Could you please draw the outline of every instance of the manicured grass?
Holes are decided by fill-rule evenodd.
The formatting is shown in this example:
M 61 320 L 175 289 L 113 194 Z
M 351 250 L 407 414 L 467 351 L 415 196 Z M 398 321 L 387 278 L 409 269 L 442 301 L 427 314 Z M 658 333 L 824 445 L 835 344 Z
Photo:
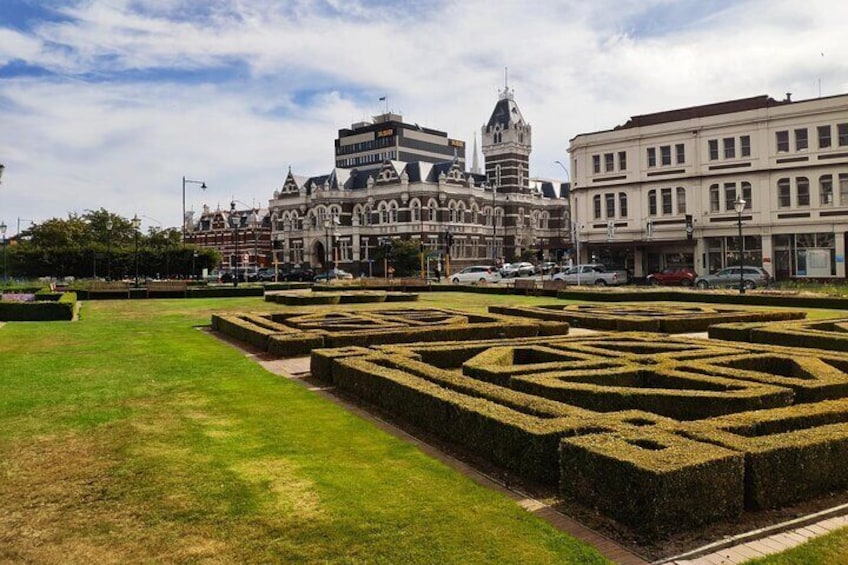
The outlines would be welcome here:
M 831 565 L 848 563 L 848 527 L 812 540 L 785 552 L 760 559 L 748 561 L 746 565 Z
M 86 302 L 80 322 L 8 323 L 0 331 L 0 562 L 163 562 L 494 563 L 601 563 L 606 561 L 592 549 L 555 530 L 501 495 L 479 486 L 444 465 L 293 382 L 267 372 L 237 350 L 193 327 L 208 325 L 211 311 L 276 309 L 257 298 L 224 299 L 109 301 Z M 451 295 L 468 307 L 469 296 Z

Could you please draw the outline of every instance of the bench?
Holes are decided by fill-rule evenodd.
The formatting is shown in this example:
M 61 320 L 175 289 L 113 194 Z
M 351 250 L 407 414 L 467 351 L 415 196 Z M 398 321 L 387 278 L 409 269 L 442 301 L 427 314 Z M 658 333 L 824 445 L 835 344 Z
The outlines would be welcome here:
M 542 283 L 542 290 L 560 290 L 565 288 L 566 284 L 564 280 L 547 280 Z
M 187 297 L 188 281 L 184 280 L 169 280 L 165 281 L 150 281 L 146 283 L 147 296 L 149 299 L 152 293 L 160 294 L 165 293 L 173 293 L 180 294 L 184 297 Z
M 516 279 L 514 283 L 513 288 L 517 290 L 523 290 L 525 294 L 529 295 L 535 293 L 536 285 L 535 279 Z
M 90 281 L 88 284 L 86 289 L 90 298 L 93 294 L 120 294 L 125 295 L 128 299 L 130 296 L 130 283 L 121 281 Z

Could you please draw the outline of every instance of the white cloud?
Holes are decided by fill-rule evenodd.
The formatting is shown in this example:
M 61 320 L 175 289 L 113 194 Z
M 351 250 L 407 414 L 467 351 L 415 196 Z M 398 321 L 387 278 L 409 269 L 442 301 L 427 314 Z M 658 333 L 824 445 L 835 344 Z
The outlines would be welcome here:
M 443 130 L 469 142 L 489 116 L 503 82 L 504 65 L 524 116 L 533 126 L 532 174 L 553 177 L 562 175 L 554 160 L 564 160 L 568 140 L 578 133 L 614 127 L 633 115 L 760 94 L 800 99 L 817 96 L 820 78 L 824 95 L 846 92 L 844 24 L 848 6 L 838 1 L 812 0 L 801 6 L 789 0 L 733 2 L 605 0 L 596 2 L 520 1 L 340 2 L 218 0 L 202 3 L 186 1 L 68 0 L 61 13 L 70 19 L 23 28 L 0 27 L 0 65 L 16 60 L 51 71 L 52 76 L 18 77 L 0 75 L 0 161 L 8 165 L 0 191 L 0 219 L 60 217 L 68 211 L 104 207 L 129 216 L 138 212 L 173 226 L 179 221 L 181 176 L 207 180 L 209 193 L 187 192 L 188 207 L 198 209 L 203 202 L 227 206 L 230 199 L 266 202 L 290 165 L 299 174 L 321 174 L 331 170 L 335 131 L 382 111 L 378 97 L 387 94 L 391 108 L 403 112 L 407 120 Z

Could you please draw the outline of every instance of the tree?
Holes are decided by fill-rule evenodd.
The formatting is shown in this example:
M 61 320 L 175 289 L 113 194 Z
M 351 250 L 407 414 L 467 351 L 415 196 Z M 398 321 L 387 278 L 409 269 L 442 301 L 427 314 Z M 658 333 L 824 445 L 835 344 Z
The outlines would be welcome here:
M 412 240 L 394 239 L 390 242 L 390 259 L 389 263 L 395 270 L 394 276 L 398 277 L 406 277 L 415 275 L 420 268 L 420 242 Z M 374 257 L 381 269 L 385 258 L 387 249 L 386 246 L 380 246 L 375 253 Z

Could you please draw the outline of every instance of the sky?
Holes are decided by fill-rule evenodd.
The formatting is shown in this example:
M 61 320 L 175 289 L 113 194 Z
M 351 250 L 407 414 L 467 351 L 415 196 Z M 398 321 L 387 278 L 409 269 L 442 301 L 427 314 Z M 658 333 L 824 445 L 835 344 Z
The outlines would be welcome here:
M 467 142 L 469 168 L 474 137 L 491 114 L 508 71 L 508 85 L 533 132 L 530 176 L 568 180 L 557 160 L 567 164 L 568 141 L 577 134 L 614 128 L 636 115 L 765 94 L 781 100 L 790 91 L 794 100 L 848 93 L 848 2 L 837 0 L 367 0 L 0 0 L 0 162 L 6 166 L 0 185 L 0 221 L 8 224 L 7 238 L 32 222 L 103 208 L 126 217 L 141 216 L 144 229 L 181 225 L 182 177 L 207 182 L 207 191 L 192 183 L 186 185 L 186 210 L 226 207 L 236 198 L 239 208 L 266 205 L 289 171 L 306 176 L 328 174 L 334 165 L 333 146 L 338 130 L 391 109 L 410 123 L 438 129 Z

